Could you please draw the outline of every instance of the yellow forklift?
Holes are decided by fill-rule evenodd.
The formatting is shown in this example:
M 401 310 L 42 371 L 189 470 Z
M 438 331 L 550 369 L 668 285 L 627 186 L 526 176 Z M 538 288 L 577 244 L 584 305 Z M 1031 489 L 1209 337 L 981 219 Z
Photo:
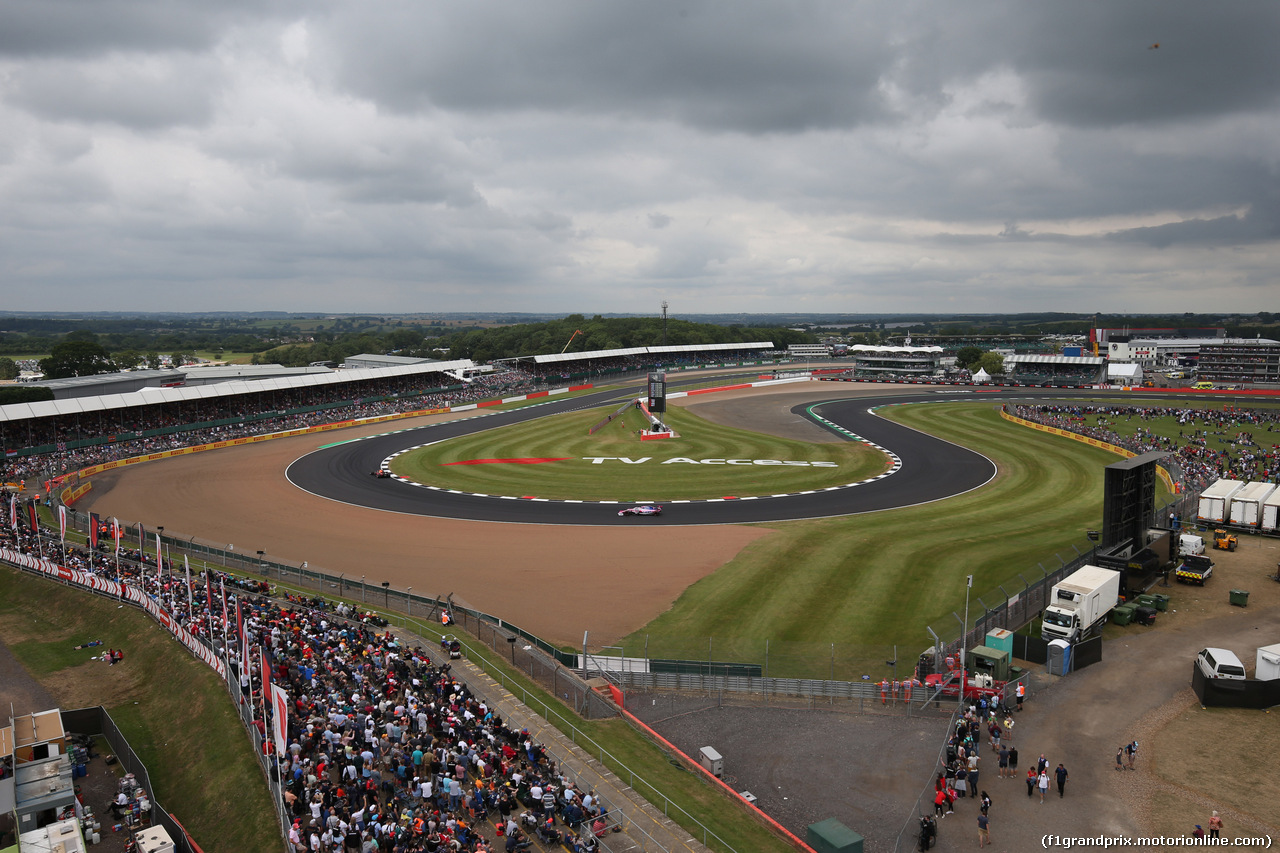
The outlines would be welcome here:
M 1238 544 L 1238 540 L 1236 535 L 1223 529 L 1216 529 L 1214 532 L 1214 548 L 1218 550 L 1225 550 L 1231 552 L 1236 551 Z

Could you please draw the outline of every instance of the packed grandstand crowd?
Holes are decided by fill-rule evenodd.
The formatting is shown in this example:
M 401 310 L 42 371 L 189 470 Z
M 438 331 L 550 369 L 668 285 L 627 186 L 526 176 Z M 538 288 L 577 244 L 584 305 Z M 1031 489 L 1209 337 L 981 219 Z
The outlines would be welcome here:
M 178 448 L 329 423 L 459 405 L 530 392 L 570 379 L 561 362 L 547 365 L 523 364 L 441 388 L 439 373 L 365 381 L 356 385 L 340 384 L 288 390 L 273 390 L 214 399 L 129 407 L 103 412 L 0 422 L 0 446 L 7 454 L 0 466 L 0 481 L 11 482 L 63 474 L 96 464 Z M 719 351 L 705 354 L 665 355 L 660 364 L 651 356 L 627 356 L 592 362 L 597 372 L 622 373 L 663 367 L 715 363 L 741 357 L 742 353 Z M 33 455 L 7 455 L 32 448 L 46 448 Z M 162 429 L 166 434 L 145 435 Z
M 1219 478 L 1249 481 L 1274 481 L 1280 478 L 1280 443 L 1263 448 L 1242 428 L 1265 426 L 1267 432 L 1280 432 L 1280 410 L 1231 408 L 1215 410 L 1180 407 L 1056 404 L 1014 406 L 1011 412 L 1021 418 L 1100 440 L 1139 453 L 1162 450 L 1170 455 L 1164 464 L 1184 492 L 1201 490 Z M 1117 421 L 1149 421 L 1172 417 L 1181 428 L 1177 439 L 1160 435 L 1140 425 L 1133 435 L 1122 435 L 1108 425 Z M 1089 426 L 1084 420 L 1090 417 L 1097 418 L 1097 426 Z
M 579 789 L 526 730 L 512 730 L 452 672 L 447 662 L 437 664 L 421 646 L 411 646 L 390 632 L 382 618 L 318 598 L 275 596 L 267 583 L 212 571 L 188 576 L 184 569 L 105 538 L 96 549 L 64 544 L 46 534 L 39 542 L 21 517 L 13 525 L 6 494 L 0 516 L 0 546 L 140 588 L 178 623 L 224 656 L 230 672 L 240 672 L 236 606 L 243 608 L 251 676 L 241 680 L 244 701 L 253 705 L 255 737 L 271 773 L 281 779 L 283 806 L 292 821 L 289 837 L 294 853 L 416 853 L 420 851 L 511 851 L 529 848 L 533 837 L 552 850 L 561 845 L 574 853 L 599 849 L 598 839 L 615 828 L 607 805 L 590 790 Z M 268 669 L 270 681 L 288 693 L 287 748 L 278 758 L 272 744 L 271 701 L 263 705 L 262 661 Z

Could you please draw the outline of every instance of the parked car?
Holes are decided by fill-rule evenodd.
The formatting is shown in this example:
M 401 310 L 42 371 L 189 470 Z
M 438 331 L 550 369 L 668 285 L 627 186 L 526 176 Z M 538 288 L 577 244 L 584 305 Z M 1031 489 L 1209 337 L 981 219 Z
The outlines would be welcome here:
M 1196 662 L 1204 676 L 1211 679 L 1245 680 L 1246 676 L 1244 665 L 1233 652 L 1219 648 L 1205 648 L 1198 654 Z

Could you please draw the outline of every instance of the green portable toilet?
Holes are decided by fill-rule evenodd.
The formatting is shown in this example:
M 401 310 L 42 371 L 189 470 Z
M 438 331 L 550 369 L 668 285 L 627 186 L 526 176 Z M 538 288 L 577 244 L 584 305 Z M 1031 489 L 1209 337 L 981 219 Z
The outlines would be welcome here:
M 807 826 L 807 844 L 818 853 L 863 853 L 864 839 L 860 834 L 850 829 L 834 818 Z

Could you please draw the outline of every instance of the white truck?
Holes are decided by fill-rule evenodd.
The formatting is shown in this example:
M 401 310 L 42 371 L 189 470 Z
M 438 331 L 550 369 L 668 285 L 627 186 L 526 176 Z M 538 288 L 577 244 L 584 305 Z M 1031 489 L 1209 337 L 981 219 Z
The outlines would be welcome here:
M 1230 512 L 1230 524 L 1252 528 L 1258 528 L 1262 519 L 1264 502 L 1277 490 L 1276 484 L 1268 482 L 1250 482 L 1232 498 Z
M 1260 529 L 1265 532 L 1276 532 L 1280 527 L 1280 488 L 1263 502 Z
M 1198 501 L 1198 520 L 1203 523 L 1222 524 L 1229 518 L 1230 504 L 1232 499 L 1246 484 L 1242 481 L 1223 479 L 1219 479 L 1203 491 Z
M 1052 588 L 1042 619 L 1042 638 L 1048 641 L 1060 639 L 1072 642 L 1082 639 L 1101 626 L 1118 601 L 1121 577 L 1119 572 L 1094 566 L 1084 566 L 1061 581 Z

